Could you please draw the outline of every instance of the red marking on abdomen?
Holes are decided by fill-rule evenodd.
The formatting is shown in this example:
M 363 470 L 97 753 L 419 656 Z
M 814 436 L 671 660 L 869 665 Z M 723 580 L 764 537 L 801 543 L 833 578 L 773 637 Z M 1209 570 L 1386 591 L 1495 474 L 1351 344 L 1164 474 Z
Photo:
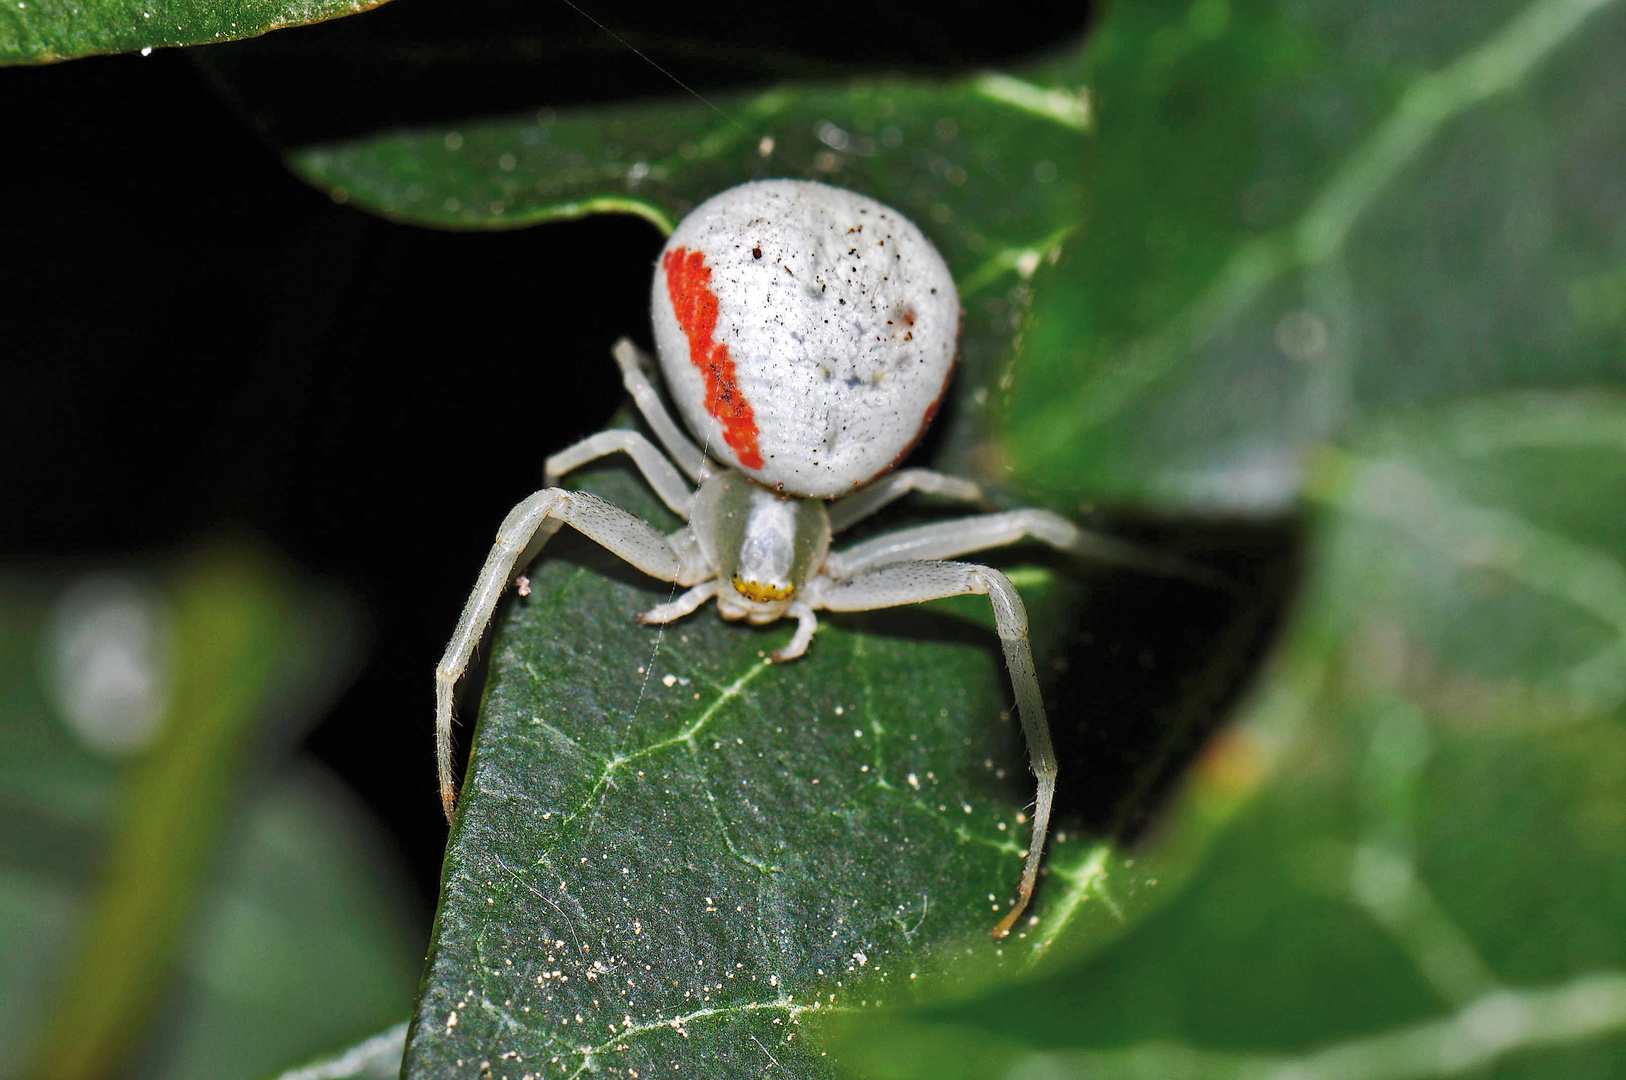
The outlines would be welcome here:
M 688 339 L 691 360 L 705 377 L 705 410 L 722 424 L 724 440 L 735 452 L 742 466 L 759 470 L 764 464 L 758 445 L 759 432 L 751 406 L 738 385 L 736 369 L 725 344 L 714 340 L 720 305 L 710 286 L 711 273 L 701 252 L 678 247 L 664 254 L 662 263 L 667 279 L 668 292 L 679 325 Z

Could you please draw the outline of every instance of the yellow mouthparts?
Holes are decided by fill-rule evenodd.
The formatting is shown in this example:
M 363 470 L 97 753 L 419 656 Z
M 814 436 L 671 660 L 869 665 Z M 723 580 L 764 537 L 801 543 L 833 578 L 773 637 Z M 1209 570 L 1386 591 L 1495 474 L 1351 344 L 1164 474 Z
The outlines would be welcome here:
M 794 586 L 769 584 L 753 581 L 745 581 L 736 574 L 732 579 L 732 585 L 738 593 L 747 599 L 759 603 L 768 603 L 788 599 L 794 592 Z

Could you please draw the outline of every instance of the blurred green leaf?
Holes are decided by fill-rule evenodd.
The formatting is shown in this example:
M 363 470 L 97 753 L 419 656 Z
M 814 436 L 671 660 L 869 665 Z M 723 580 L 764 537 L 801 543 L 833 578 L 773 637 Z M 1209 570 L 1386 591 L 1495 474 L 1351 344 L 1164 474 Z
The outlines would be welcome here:
M 250 1078 L 399 1016 L 411 991 L 417 948 L 397 871 L 380 852 L 380 839 L 350 798 L 314 769 L 281 770 L 269 784 L 260 781 L 261 764 L 294 738 L 350 672 L 352 618 L 329 597 L 306 590 L 263 556 L 241 546 L 211 550 L 183 563 L 171 579 L 113 572 L 89 574 L 64 591 L 61 579 L 6 575 L 0 582 L 0 793 L 0 905 L 8 930 L 0 939 L 0 1076 L 95 1075 L 135 1068 L 169 1077 Z M 139 719 L 129 694 L 152 674 L 163 709 L 150 746 L 114 739 L 112 724 Z
M 66 975 L 62 1000 L 44 1036 L 35 1075 L 55 1077 L 101 1076 L 107 1074 L 136 1041 L 157 1001 L 170 957 L 191 913 L 191 900 L 214 849 L 258 703 L 266 692 L 287 632 L 286 598 L 263 567 L 233 552 L 197 564 L 173 591 L 173 674 L 160 737 L 130 770 L 101 883 L 78 954 Z
M 0 8 L 0 64 L 47 63 L 98 54 L 215 43 L 252 37 L 279 29 L 323 21 L 371 9 L 386 0 L 74 0 L 6 0 Z
M 284 768 L 239 816 L 221 845 L 225 858 L 200 900 L 197 920 L 157 1025 L 163 1036 L 148 1047 L 147 1068 L 169 1080 L 218 1080 L 226 1076 L 261 1077 L 317 1050 L 335 1047 L 406 1014 L 421 966 L 423 937 L 420 911 L 410 904 L 402 870 L 390 860 L 390 842 L 352 795 L 328 774 L 306 763 Z M 399 1042 L 393 1072 L 400 1071 Z
M 1095 212 L 1039 282 L 999 421 L 1020 484 L 1054 502 L 1101 497 L 1228 512 L 1273 512 L 1293 504 L 1308 450 L 1365 419 L 1421 404 L 1517 387 L 1560 387 L 1623 374 L 1617 280 L 1625 241 L 1615 181 L 1621 161 L 1619 107 L 1626 93 L 1616 61 L 1626 30 L 1619 6 L 1591 0 L 1415 5 L 1401 11 L 1207 0 L 1194 4 L 1124 4 L 1091 41 L 1083 74 L 1100 101 L 1099 140 L 1084 169 Z
M 1211 751 L 1173 821 L 1205 813 L 1206 777 L 1240 770 L 1268 781 L 1215 842 L 1189 886 L 1120 939 L 1036 981 L 904 1017 L 856 1018 L 832 1039 L 843 1063 L 866 1077 L 1266 1077 L 1415 1078 L 1468 1075 L 1569 1078 L 1618 1075 L 1626 1064 L 1626 869 L 1618 855 L 1626 841 L 1626 564 L 1626 511 L 1615 497 L 1626 462 L 1626 395 L 1593 393 L 1500 395 L 1418 414 L 1319 457 L 1312 488 L 1320 505 L 1314 576 L 1290 642 L 1242 723 Z

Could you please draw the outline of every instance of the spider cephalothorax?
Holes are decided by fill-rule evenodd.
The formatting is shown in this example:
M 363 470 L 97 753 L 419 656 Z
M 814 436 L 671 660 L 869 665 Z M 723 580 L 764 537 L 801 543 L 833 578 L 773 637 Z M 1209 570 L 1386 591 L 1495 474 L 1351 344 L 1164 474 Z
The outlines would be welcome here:
M 1032 833 L 1015 903 L 996 928 L 996 937 L 1008 933 L 1032 895 L 1048 826 L 1057 770 L 1030 653 L 1025 610 L 1011 582 L 996 569 L 947 559 L 1031 537 L 1077 555 L 1116 554 L 1120 546 L 1045 510 L 1023 509 L 964 517 L 887 533 L 835 551 L 832 536 L 912 490 L 979 503 L 976 483 L 923 469 L 894 470 L 930 423 L 954 365 L 961 309 L 948 266 L 919 229 L 894 210 L 854 192 L 801 180 L 744 183 L 703 203 L 678 225 L 658 261 L 651 305 L 661 374 L 694 441 L 672 420 L 649 378 L 649 360 L 624 339 L 613 349 L 627 388 L 665 453 L 635 431 L 603 431 L 548 458 L 547 487 L 522 502 L 506 517 L 437 672 L 437 754 L 444 807 L 454 809 L 450 740 L 454 689 L 522 559 L 566 523 L 654 578 L 688 587 L 682 595 L 639 616 L 644 623 L 669 623 L 714 600 L 721 616 L 759 624 L 794 616 L 798 629 L 772 660 L 789 661 L 805 653 L 817 630 L 816 610 L 853 611 L 900 606 L 965 593 L 989 595 L 1037 780 Z M 688 524 L 669 535 L 595 496 L 554 486 L 558 476 L 614 451 L 630 454 L 654 492 Z

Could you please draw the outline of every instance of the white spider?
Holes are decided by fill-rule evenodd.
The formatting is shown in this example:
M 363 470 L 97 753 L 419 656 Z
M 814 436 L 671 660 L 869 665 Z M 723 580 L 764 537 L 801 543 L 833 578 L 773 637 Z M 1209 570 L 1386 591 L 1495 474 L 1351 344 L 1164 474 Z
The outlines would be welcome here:
M 831 537 L 913 490 L 978 503 L 982 493 L 973 482 L 923 469 L 892 470 L 928 425 L 954 366 L 961 311 L 948 267 L 919 230 L 895 211 L 850 191 L 802 181 L 759 181 L 725 191 L 699 207 L 674 230 L 657 267 L 651 306 L 665 384 L 705 452 L 676 425 L 647 376 L 648 359 L 624 338 L 613 350 L 626 387 L 666 454 L 636 431 L 610 430 L 591 436 L 547 459 L 546 488 L 523 500 L 504 521 L 437 671 L 437 754 L 442 802 L 450 818 L 454 805 L 450 738 L 454 693 L 505 589 L 565 523 L 652 577 L 687 587 L 687 592 L 638 616 L 641 623 L 670 623 L 714 599 L 722 618 L 762 624 L 793 616 L 797 631 L 771 661 L 791 661 L 808 650 L 818 626 L 815 611 L 870 611 L 969 593 L 989 596 L 1037 781 L 1031 837 L 1015 903 L 993 932 L 1005 937 L 1029 902 L 1038 874 L 1058 772 L 1031 657 L 1024 604 L 1006 575 L 989 567 L 949 559 L 1033 537 L 1069 554 L 1141 561 L 1126 545 L 1082 530 L 1057 514 L 1033 508 L 982 514 L 890 532 L 835 551 Z M 615 451 L 628 453 L 656 494 L 688 524 L 669 535 L 596 496 L 555 486 L 559 476 Z

